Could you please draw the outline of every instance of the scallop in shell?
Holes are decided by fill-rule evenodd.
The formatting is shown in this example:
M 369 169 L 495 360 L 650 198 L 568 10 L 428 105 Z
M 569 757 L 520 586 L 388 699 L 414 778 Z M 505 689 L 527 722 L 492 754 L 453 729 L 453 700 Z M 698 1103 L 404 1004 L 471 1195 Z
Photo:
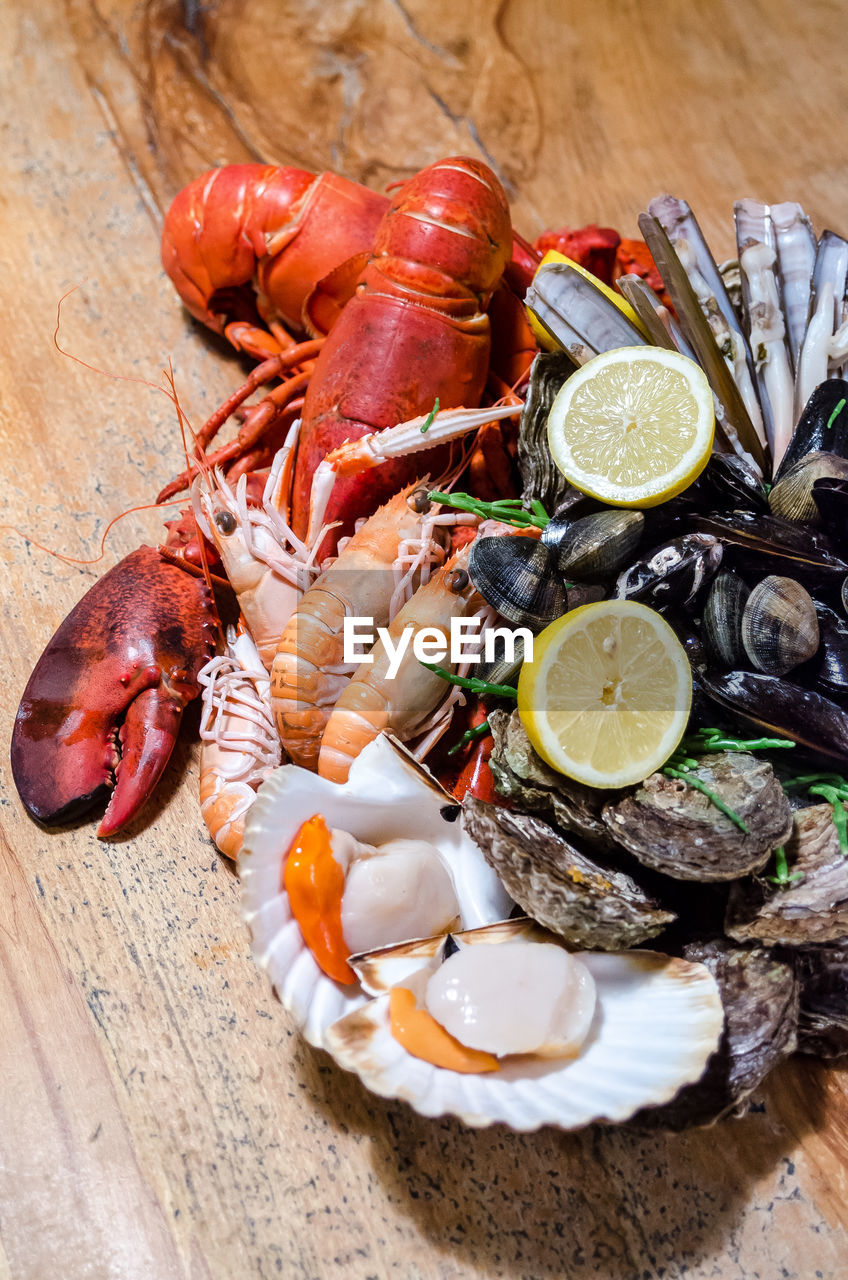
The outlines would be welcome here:
M 376 846 L 411 835 L 436 846 L 452 877 L 464 927 L 475 927 L 503 918 L 512 907 L 511 899 L 458 819 L 459 805 L 403 747 L 382 734 L 365 748 L 354 763 L 347 782 L 339 785 L 292 764 L 281 766 L 262 784 L 248 816 L 239 867 L 243 888 L 243 910 L 251 932 L 254 957 L 268 973 L 283 1004 L 310 1043 L 320 1048 L 326 1026 L 365 1000 L 359 985 L 343 986 L 323 973 L 304 941 L 282 884 L 282 870 L 287 851 L 304 821 L 321 812 L 329 827 L 349 832 L 357 841 Z
M 366 1086 L 379 1096 L 403 1099 L 424 1116 L 456 1115 L 469 1125 L 479 1128 L 502 1122 L 519 1131 L 533 1131 L 548 1123 L 570 1131 L 597 1121 L 622 1122 L 642 1107 L 669 1101 L 683 1085 L 698 1079 L 720 1040 L 724 1016 L 717 984 L 704 966 L 648 951 L 578 955 L 593 979 L 598 1004 L 587 1037 L 575 1057 L 565 1059 L 518 1055 L 501 1058 L 499 1069 L 485 1075 L 461 1074 L 412 1056 L 391 1034 L 389 988 L 406 982 L 427 964 L 435 966 L 445 951 L 445 939 L 433 939 L 429 947 L 423 943 L 353 959 L 362 982 L 377 997 L 331 1025 L 323 1043 L 339 1065 L 357 1074 Z M 495 946 L 521 939 L 562 945 L 532 922 L 517 920 L 454 935 L 459 946 Z
M 767 674 L 782 675 L 812 657 L 819 647 L 819 627 L 814 603 L 806 589 L 793 579 L 772 574 L 757 585 L 748 598 L 742 618 L 742 641 L 747 655 L 756 669 Z

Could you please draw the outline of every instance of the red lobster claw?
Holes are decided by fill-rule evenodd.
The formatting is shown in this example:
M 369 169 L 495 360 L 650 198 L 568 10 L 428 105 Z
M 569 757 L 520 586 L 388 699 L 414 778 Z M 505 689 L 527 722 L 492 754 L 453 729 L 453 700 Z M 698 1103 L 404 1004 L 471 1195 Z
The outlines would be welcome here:
M 140 547 L 98 580 L 62 623 L 46 647 L 29 680 L 16 717 L 11 744 L 12 772 L 21 799 L 32 817 L 47 825 L 66 822 L 88 811 L 115 782 L 111 798 L 97 835 L 112 836 L 138 812 L 157 783 L 176 741 L 183 709 L 198 693 L 197 672 L 215 650 L 216 620 L 207 584 L 180 569 L 150 547 Z

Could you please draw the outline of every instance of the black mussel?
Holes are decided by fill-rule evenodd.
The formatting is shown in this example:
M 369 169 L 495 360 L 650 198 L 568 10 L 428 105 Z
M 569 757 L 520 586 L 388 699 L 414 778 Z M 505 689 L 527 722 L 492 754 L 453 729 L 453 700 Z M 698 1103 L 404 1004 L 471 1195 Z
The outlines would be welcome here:
M 816 653 L 809 663 L 796 673 L 795 677 L 813 685 L 826 696 L 837 701 L 848 697 L 848 620 L 820 601 L 816 601 L 815 606 L 819 629 L 820 643 Z
M 606 794 L 567 778 L 547 765 L 535 751 L 526 733 L 517 711 L 494 710 L 487 716 L 494 742 L 489 761 L 496 791 L 522 809 L 540 813 L 556 823 L 558 827 L 600 847 L 615 846 L 600 816 Z
M 603 817 L 613 837 L 645 865 L 680 880 L 721 881 L 736 879 L 766 865 L 773 848 L 782 843 L 792 829 L 791 810 L 783 790 L 769 763 L 748 753 L 727 751 L 703 756 L 690 775 L 736 815 L 736 822 L 703 791 L 691 786 L 687 780 L 654 773 L 636 791 L 604 806 Z
M 617 509 L 605 509 L 574 520 L 567 524 L 558 524 L 552 529 L 553 521 L 543 530 L 542 541 L 556 552 L 559 570 L 566 579 L 589 581 L 601 579 L 616 571 L 632 556 L 640 542 L 645 523 L 644 517 L 640 511 Z
M 639 600 L 658 608 L 668 605 L 683 605 L 692 600 L 703 584 L 709 581 L 718 569 L 722 558 L 722 548 L 718 539 L 708 534 L 693 533 L 684 535 L 652 550 L 645 557 L 622 572 L 616 581 L 616 594 L 618 598 Z
M 771 574 L 755 586 L 749 595 L 743 611 L 741 634 L 745 652 L 752 665 L 760 672 L 782 675 L 812 658 L 819 646 L 819 628 L 815 605 L 808 592 L 794 579 Z
M 848 382 L 834 378 L 822 382 L 813 392 L 809 398 L 774 477 L 775 482 L 779 481 L 794 464 L 807 454 L 822 450 L 848 458 Z
M 733 671 L 726 673 L 701 673 L 699 680 L 700 686 L 710 699 L 743 723 L 753 724 L 760 730 L 772 735 L 785 737 L 815 754 L 848 763 L 848 714 L 838 705 L 814 690 L 804 689 L 795 684 L 771 675 L 745 671 Z
M 732 886 L 727 909 L 725 932 L 737 941 L 790 947 L 838 941 L 848 936 L 848 859 L 842 851 L 831 804 L 826 802 L 794 812 L 792 833 L 784 846 L 791 882 L 779 886 L 759 876 Z
M 713 580 L 704 607 L 702 621 L 703 640 L 710 657 L 715 664 L 722 667 L 738 667 L 747 660 L 742 639 L 742 620 L 750 589 L 738 575 L 723 569 Z
M 848 616 L 848 576 L 846 576 L 841 583 L 840 592 L 840 599 L 844 613 Z
M 722 940 L 687 945 L 683 950 L 685 959 L 706 965 L 717 981 L 725 1013 L 725 1029 L 718 1049 L 698 1082 L 684 1086 L 670 1103 L 638 1112 L 629 1123 L 642 1127 L 680 1131 L 690 1127 L 710 1125 L 734 1112 L 743 1114 L 746 1100 L 776 1064 L 796 1049 L 799 999 L 798 984 L 792 966 L 770 950 L 741 948 Z
M 564 352 L 538 354 L 532 364 L 526 400 L 521 416 L 517 448 L 517 461 L 523 484 L 522 498 L 528 504 L 533 500 L 539 500 L 547 512 L 554 512 L 572 487 L 555 465 L 547 441 L 547 422 L 555 396 L 565 381 L 574 371 L 575 365 Z
M 806 455 L 782 473 L 781 479 L 770 490 L 768 500 L 770 509 L 773 514 L 796 523 L 821 527 L 826 525 L 814 493 L 814 484 L 824 481 L 848 482 L 848 459 L 821 450 Z
M 800 527 L 780 518 L 737 511 L 730 516 L 692 514 L 688 526 L 694 531 L 711 535 L 721 541 L 725 550 L 725 567 L 734 567 L 757 574 L 781 573 L 793 577 L 807 585 L 839 585 L 848 574 L 848 564 L 837 555 L 834 544 L 823 533 Z
M 841 551 L 848 542 L 848 480 L 831 477 L 824 477 L 814 481 L 811 492 L 821 518 L 821 526 Z
M 848 945 L 810 947 L 796 954 L 795 961 L 796 972 L 800 986 L 799 1036 L 798 1051 L 828 1059 L 848 1054 Z
M 531 537 L 516 535 L 479 538 L 473 543 L 468 563 L 469 576 L 483 599 L 510 622 L 539 631 L 565 613 L 567 605 L 566 590 L 557 573 L 554 554 L 546 545 Z
M 539 818 L 531 814 L 516 812 L 472 798 L 463 805 L 463 824 L 516 902 L 532 917 L 576 946 L 602 950 L 626 949 L 655 936 L 676 917 L 662 909 L 626 874 L 599 865 L 575 846 L 573 837 L 565 838 Z
M 752 466 L 734 454 L 722 454 L 714 453 L 698 479 L 683 496 L 693 504 L 703 506 L 709 511 L 723 511 L 744 510 L 754 512 L 766 512 L 768 508 L 768 495 L 761 478 Z

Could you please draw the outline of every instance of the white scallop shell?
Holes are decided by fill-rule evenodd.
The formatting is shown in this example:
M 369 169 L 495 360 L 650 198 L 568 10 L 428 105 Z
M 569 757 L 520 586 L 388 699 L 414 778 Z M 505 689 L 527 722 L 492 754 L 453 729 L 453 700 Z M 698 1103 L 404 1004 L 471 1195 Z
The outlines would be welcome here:
M 643 1107 L 670 1101 L 683 1085 L 698 1080 L 721 1038 L 723 1010 L 717 984 L 705 966 L 652 952 L 578 953 L 596 983 L 598 1005 L 588 1040 L 577 1058 L 565 1060 L 507 1058 L 498 1072 L 484 1075 L 462 1074 L 443 1069 L 411 1056 L 390 1033 L 388 989 L 444 947 L 443 939 L 435 939 L 404 955 L 405 944 L 358 958 L 354 964 L 372 992 L 385 992 L 327 1028 L 323 1044 L 340 1066 L 357 1074 L 369 1090 L 381 1096 L 404 1100 L 425 1117 L 453 1114 L 475 1128 L 500 1123 L 528 1132 L 547 1124 L 571 1131 L 597 1121 L 622 1122 Z M 510 921 L 460 937 L 464 943 L 492 945 L 517 935 L 562 942 L 528 921 Z
M 472 928 L 504 918 L 514 904 L 459 820 L 459 806 L 453 797 L 399 744 L 382 734 L 365 748 L 353 764 L 347 782 L 339 785 L 291 763 L 280 767 L 262 784 L 248 815 L 239 866 L 243 887 L 243 911 L 251 932 L 254 957 L 268 973 L 283 1004 L 311 1045 L 322 1047 L 325 1028 L 366 1000 L 361 987 L 338 984 L 321 971 L 302 938 L 281 883 L 284 856 L 302 823 L 320 811 L 330 826 L 345 829 L 360 841 L 375 844 L 410 835 L 437 845 L 453 875 L 464 927 Z

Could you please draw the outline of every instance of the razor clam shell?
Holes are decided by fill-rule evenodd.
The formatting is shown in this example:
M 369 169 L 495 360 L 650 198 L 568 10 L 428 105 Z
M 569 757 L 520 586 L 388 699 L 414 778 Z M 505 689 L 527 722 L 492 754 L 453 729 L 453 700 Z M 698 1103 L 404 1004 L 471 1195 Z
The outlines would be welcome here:
M 767 470 L 766 453 L 736 383 L 719 349 L 684 268 L 659 220 L 651 214 L 639 214 L 639 227 L 655 261 L 677 312 L 680 325 L 709 381 L 718 404 L 717 421 L 724 429 L 737 452 L 736 443 L 748 454 L 761 473 Z
M 582 273 L 566 263 L 550 263 L 539 268 L 526 294 L 525 304 L 553 338 L 577 365 L 582 365 L 597 354 L 621 347 L 647 344 L 644 336 L 612 301 Z
M 803 878 L 781 888 L 759 878 L 735 884 L 731 889 L 724 931 L 738 941 L 790 947 L 837 941 L 848 938 L 848 858 L 841 851 L 831 805 L 825 802 L 795 811 L 792 833 L 785 846 L 790 873 L 801 872 Z
M 656 935 L 676 917 L 656 905 L 627 874 L 598 865 L 542 820 L 530 814 L 513 812 L 472 798 L 463 805 L 463 824 L 512 896 L 527 913 L 574 946 L 589 946 L 606 951 L 634 946 Z
M 489 713 L 488 720 L 494 742 L 489 764 L 497 793 L 517 804 L 518 808 L 543 813 L 565 832 L 571 832 L 592 844 L 602 847 L 610 847 L 614 844 L 601 818 L 604 793 L 571 780 L 549 767 L 536 752 L 527 735 L 517 710 L 510 713 L 500 708 Z
M 819 240 L 813 272 L 808 324 L 797 363 L 795 394 L 796 413 L 806 404 L 815 387 L 830 377 L 829 345 L 835 330 L 842 324 L 844 301 L 848 284 L 848 241 L 831 231 L 825 230 Z
M 714 259 L 695 216 L 687 202 L 665 195 L 652 199 L 647 211 L 658 219 L 686 273 L 701 309 L 731 374 L 739 389 L 740 395 L 760 440 L 764 440 L 762 417 L 755 386 L 755 371 L 753 358 L 737 312 L 726 289 L 724 278 Z
M 595 981 L 598 1011 L 587 1041 L 576 1059 L 543 1059 L 526 1055 L 505 1057 L 499 1071 L 481 1076 L 454 1073 L 411 1056 L 390 1033 L 389 994 L 382 995 L 334 1024 L 326 1031 L 325 1046 L 339 1066 L 355 1073 L 374 1094 L 406 1101 L 421 1115 L 433 1117 L 451 1113 L 473 1128 L 502 1123 L 526 1133 L 548 1124 L 572 1131 L 597 1121 L 621 1123 L 642 1106 L 671 1099 L 683 1084 L 699 1078 L 722 1033 L 723 1012 L 717 984 L 705 966 L 647 951 L 620 954 L 579 954 Z M 509 930 L 497 925 L 488 940 L 479 936 L 477 945 L 497 945 L 497 940 L 520 935 L 524 922 L 516 921 Z
M 798 1052 L 829 1059 L 848 1054 L 848 945 L 812 947 L 796 954 L 795 967 L 800 986 L 799 1039 Z
M 402 745 L 381 734 L 354 761 L 346 784 L 333 783 L 293 764 L 281 766 L 263 783 L 248 814 L 243 847 L 239 860 L 244 916 L 251 933 L 253 954 L 259 966 L 267 971 L 284 1006 L 311 1045 L 321 1047 L 326 1027 L 366 999 L 358 985 L 342 986 L 323 973 L 306 946 L 281 885 L 281 868 L 287 851 L 302 822 L 320 811 L 330 826 L 347 830 L 363 842 L 378 844 L 414 833 L 438 846 L 452 874 L 461 908 L 463 926 L 481 925 L 507 916 L 513 903 L 458 820 L 458 803 Z
M 734 671 L 729 673 L 702 672 L 699 676 L 700 686 L 709 698 L 744 724 L 752 724 L 760 731 L 790 739 L 814 754 L 848 764 L 848 716 L 840 706 L 813 690 L 805 689 L 778 677 L 750 671 Z
M 799 203 L 783 202 L 769 206 L 776 239 L 786 326 L 793 365 L 797 369 L 798 358 L 809 316 L 813 273 L 817 250 L 817 240 L 810 220 Z
M 603 817 L 613 837 L 645 865 L 679 880 L 722 881 L 735 879 L 765 866 L 773 849 L 787 838 L 793 826 L 789 804 L 770 764 L 748 753 L 727 751 L 701 757 L 693 774 L 737 813 L 749 829 L 747 835 L 703 793 L 681 780 L 654 773 L 632 794 L 604 806 Z
M 555 465 L 547 442 L 547 422 L 553 402 L 559 390 L 575 368 L 574 364 L 563 352 L 538 354 L 532 362 L 526 400 L 520 418 L 520 427 L 517 445 L 517 461 L 523 484 L 522 499 L 528 505 L 534 500 L 540 501 L 547 512 L 555 512 L 571 494 L 577 493 Z
M 748 597 L 742 617 L 742 642 L 752 665 L 760 672 L 783 675 L 814 656 L 819 646 L 819 626 L 814 603 L 808 592 L 795 579 L 771 574 L 755 586 Z
M 716 978 L 724 1007 L 725 1025 L 720 1044 L 699 1081 L 685 1086 L 671 1103 L 639 1112 L 631 1121 L 635 1127 L 680 1131 L 693 1127 L 710 1125 L 733 1113 L 742 1114 L 748 1109 L 745 1103 L 771 1070 L 797 1048 L 798 986 L 792 967 L 769 950 L 739 948 L 723 940 L 688 944 L 682 951 L 687 960 L 702 963 Z
M 617 279 L 617 286 L 634 310 L 654 345 L 671 350 L 677 350 L 695 360 L 693 352 L 671 314 L 645 280 L 635 274 L 626 274 Z

